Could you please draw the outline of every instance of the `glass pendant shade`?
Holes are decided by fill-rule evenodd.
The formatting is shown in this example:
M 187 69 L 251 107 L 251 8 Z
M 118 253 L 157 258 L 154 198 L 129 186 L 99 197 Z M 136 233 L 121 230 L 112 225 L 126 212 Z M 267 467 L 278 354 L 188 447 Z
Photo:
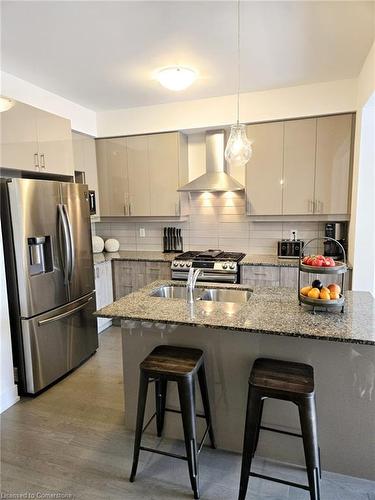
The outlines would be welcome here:
M 2 112 L 6 111 L 10 109 L 15 105 L 15 101 L 14 100 L 7 97 L 1 96 L 0 97 L 0 112 Z
M 237 124 L 231 126 L 230 136 L 227 143 L 225 151 L 225 158 L 227 162 L 231 165 L 240 166 L 245 166 L 250 159 L 252 154 L 252 147 L 250 142 L 247 137 L 246 133 L 246 129 L 244 124 L 237 123 Z

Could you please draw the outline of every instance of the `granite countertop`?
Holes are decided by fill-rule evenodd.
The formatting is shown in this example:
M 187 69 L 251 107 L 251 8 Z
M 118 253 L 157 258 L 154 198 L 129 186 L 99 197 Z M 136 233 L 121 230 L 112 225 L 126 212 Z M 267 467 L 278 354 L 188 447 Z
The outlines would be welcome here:
M 165 262 L 172 262 L 176 256 L 182 252 L 176 253 L 165 253 L 157 251 L 121 251 L 116 252 L 106 252 L 95 254 L 93 256 L 94 264 L 112 260 L 125 260 L 142 261 Z
M 150 296 L 151 291 L 163 285 L 185 286 L 183 282 L 169 281 L 156 281 L 142 289 L 126 296 L 96 312 L 96 316 L 159 323 L 196 326 L 208 328 L 219 328 L 235 332 L 258 333 L 353 343 L 375 345 L 375 300 L 369 292 L 346 292 L 345 312 L 318 312 L 314 314 L 305 306 L 299 306 L 295 291 L 287 288 L 279 288 L 263 287 L 255 288 L 248 302 L 244 304 L 223 303 L 197 300 L 191 307 L 184 299 L 168 299 Z M 247 286 L 243 285 L 205 284 L 195 288 L 232 288 L 246 290 L 252 290 Z

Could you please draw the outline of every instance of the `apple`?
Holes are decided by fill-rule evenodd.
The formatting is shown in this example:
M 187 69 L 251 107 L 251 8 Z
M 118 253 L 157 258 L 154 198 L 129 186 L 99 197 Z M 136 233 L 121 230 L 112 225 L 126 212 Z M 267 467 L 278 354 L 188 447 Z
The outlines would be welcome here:
M 339 295 L 341 292 L 341 287 L 337 284 L 329 284 L 327 288 L 331 291 L 330 292 L 334 293 Z

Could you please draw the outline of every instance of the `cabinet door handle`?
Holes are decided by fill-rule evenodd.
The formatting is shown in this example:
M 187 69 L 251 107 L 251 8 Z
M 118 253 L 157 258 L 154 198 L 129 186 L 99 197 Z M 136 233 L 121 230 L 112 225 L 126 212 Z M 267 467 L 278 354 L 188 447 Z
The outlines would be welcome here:
M 40 160 L 42 170 L 43 169 L 45 169 L 45 155 L 44 153 L 40 155 Z
M 125 216 L 128 215 L 128 206 L 125 202 L 124 207 L 124 214 Z
M 323 213 L 323 203 L 319 200 L 318 199 L 317 204 L 318 210 L 316 210 L 320 213 Z
M 310 213 L 314 213 L 314 204 L 313 200 L 310 200 L 309 198 L 308 203 L 308 212 Z
M 35 153 L 34 156 L 34 166 L 36 170 L 39 170 L 39 158 L 38 153 Z
M 129 201 L 129 214 L 131 217 L 131 204 Z

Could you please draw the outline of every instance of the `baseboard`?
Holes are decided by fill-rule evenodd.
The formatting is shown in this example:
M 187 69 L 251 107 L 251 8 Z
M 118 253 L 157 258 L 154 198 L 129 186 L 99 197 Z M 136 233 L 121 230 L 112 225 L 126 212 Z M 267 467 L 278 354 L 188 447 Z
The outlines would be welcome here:
M 2 413 L 17 402 L 20 399 L 18 393 L 18 388 L 16 384 L 12 386 L 7 388 L 1 392 L 0 409 L 0 413 Z

